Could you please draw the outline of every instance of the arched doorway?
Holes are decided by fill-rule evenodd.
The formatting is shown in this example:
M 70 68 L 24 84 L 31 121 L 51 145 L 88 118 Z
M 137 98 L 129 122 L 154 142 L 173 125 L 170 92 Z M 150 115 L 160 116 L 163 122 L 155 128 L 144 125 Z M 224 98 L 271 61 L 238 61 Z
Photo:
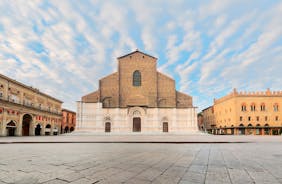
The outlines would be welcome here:
M 241 135 L 245 135 L 245 128 L 243 124 L 240 124 L 239 126 L 239 130 L 238 134 Z
M 64 130 L 64 133 L 68 133 L 69 131 L 69 127 L 67 125 Z
M 253 134 L 253 125 L 252 124 L 248 124 L 247 129 L 247 134 L 249 135 Z
M 15 122 L 11 120 L 6 126 L 7 130 L 7 136 L 15 136 L 16 124 Z
M 231 125 L 231 135 L 234 135 L 234 125 Z
M 73 132 L 74 131 L 74 127 L 71 127 L 70 130 L 70 132 Z
M 269 124 L 265 124 L 264 127 L 264 135 L 270 135 L 270 131 Z
M 133 118 L 133 132 L 141 132 L 141 118 L 140 117 L 137 117 Z
M 163 122 L 163 132 L 168 132 L 168 122 Z
M 105 125 L 105 132 L 111 132 L 111 123 L 110 122 L 106 122 Z
M 256 127 L 256 135 L 262 135 L 262 129 L 260 124 L 257 124 Z
M 51 125 L 49 124 L 47 124 L 45 128 L 45 135 L 50 135 L 51 131 Z
M 35 136 L 40 136 L 41 134 L 41 125 L 38 123 L 35 128 Z
M 23 117 L 22 124 L 22 136 L 27 136 L 31 135 L 29 134 L 30 130 L 30 126 L 31 126 L 32 119 L 31 115 L 27 114 L 26 113 Z

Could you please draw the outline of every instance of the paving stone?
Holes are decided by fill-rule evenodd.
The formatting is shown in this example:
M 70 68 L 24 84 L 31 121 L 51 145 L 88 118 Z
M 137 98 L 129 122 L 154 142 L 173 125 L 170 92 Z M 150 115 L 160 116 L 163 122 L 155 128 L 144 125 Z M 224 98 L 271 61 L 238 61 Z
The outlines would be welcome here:
M 152 181 L 157 177 L 162 174 L 162 172 L 164 171 L 160 170 L 154 168 L 150 168 L 138 174 L 137 178 L 145 180 L 149 180 Z
M 193 172 L 205 174 L 207 169 L 207 165 L 198 165 L 192 164 L 194 165 L 191 165 L 188 169 L 189 172 Z
M 0 145 L 0 183 L 76 183 L 96 183 L 100 184 L 111 183 L 187 183 L 230 183 L 234 184 L 239 183 L 282 183 L 282 152 L 281 141 L 271 142 L 253 141 L 253 143 L 206 144 L 123 144 L 82 143 L 54 144 L 50 143 L 38 144 L 4 144 Z M 232 137 L 228 137 L 229 140 L 234 139 L 234 141 L 242 138 Z M 16 137 L 15 140 L 20 140 L 22 137 Z M 258 139 L 263 140 L 260 138 L 252 137 L 253 140 Z M 62 139 L 59 136 L 53 139 Z M 82 139 L 82 137 L 77 137 L 76 140 Z M 247 137 L 244 139 L 251 139 Z
M 53 179 L 55 180 L 51 180 L 49 181 L 43 183 L 45 184 L 67 184 L 68 182 L 58 179 Z
M 184 183 L 204 183 L 205 181 L 205 174 L 203 173 L 198 172 L 194 172 L 188 171 L 190 172 L 185 173 L 183 177 L 181 178 L 181 182 Z
M 59 179 L 70 182 L 77 180 L 83 177 L 83 175 L 81 173 L 77 172 L 72 172 L 72 173 L 58 177 L 58 179 Z
M 244 169 L 228 169 L 228 171 L 230 175 L 231 180 L 233 184 L 238 184 L 245 183 L 243 184 L 247 183 L 245 184 L 251 183 L 255 183 L 251 177 L 249 175 Z
M 181 178 L 179 177 L 170 177 L 163 175 L 161 175 L 159 176 L 152 181 L 152 184 L 170 184 L 177 183 L 179 182 Z
M 278 184 L 280 183 L 279 180 L 278 180 L 268 173 L 266 172 L 258 172 L 248 171 L 251 176 L 254 180 L 254 182 L 257 184 L 261 184 L 259 183 L 264 184 L 262 183 L 266 184 L 264 183 Z
M 83 178 L 81 178 L 79 179 L 71 182 L 68 184 L 92 184 L 96 182 L 96 180 Z
M 229 176 L 226 169 L 227 168 L 215 166 L 209 166 L 207 172 L 205 180 L 205 183 L 218 184 L 226 184 L 231 183 Z
M 185 172 L 187 168 L 185 167 L 184 167 L 173 166 L 169 168 L 163 173 L 161 174 L 168 177 L 174 177 L 181 178 Z

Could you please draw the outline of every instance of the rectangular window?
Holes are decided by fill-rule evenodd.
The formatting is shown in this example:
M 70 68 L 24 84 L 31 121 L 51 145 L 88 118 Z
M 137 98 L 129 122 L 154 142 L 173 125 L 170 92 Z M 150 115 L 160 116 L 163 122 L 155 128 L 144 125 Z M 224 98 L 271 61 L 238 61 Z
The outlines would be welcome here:
M 257 115 L 256 120 L 259 121 L 259 116 L 258 117 Z
M 248 120 L 249 121 L 251 121 L 251 117 L 249 115 Z
M 268 119 L 266 115 L 265 117 L 265 121 L 269 120 Z
M 275 121 L 278 121 L 279 119 L 279 117 L 277 115 L 275 118 Z
M 3 96 L 3 92 L 1 90 L 0 92 L 0 98 L 4 97 Z
M 241 117 L 240 115 L 240 121 L 244 120 L 243 119 L 242 115 Z

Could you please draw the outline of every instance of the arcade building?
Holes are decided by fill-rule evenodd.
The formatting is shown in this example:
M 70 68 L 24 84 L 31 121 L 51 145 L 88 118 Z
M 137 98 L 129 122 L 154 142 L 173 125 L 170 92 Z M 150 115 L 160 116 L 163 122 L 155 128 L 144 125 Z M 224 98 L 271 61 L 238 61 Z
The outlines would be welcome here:
M 61 123 L 62 119 L 62 115 L 61 111 L 62 101 L 59 100 L 53 97 L 41 92 L 37 89 L 26 85 L 1 74 L 0 75 L 0 136 L 15 136 L 48 135 L 56 135 L 60 134 Z

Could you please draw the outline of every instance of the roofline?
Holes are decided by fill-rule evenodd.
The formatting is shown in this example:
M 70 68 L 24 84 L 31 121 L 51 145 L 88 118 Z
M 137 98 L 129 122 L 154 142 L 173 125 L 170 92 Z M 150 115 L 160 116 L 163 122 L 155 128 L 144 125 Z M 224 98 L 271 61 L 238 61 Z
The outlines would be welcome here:
M 68 109 L 62 108 L 62 112 L 63 111 L 71 112 L 76 114 L 77 113 L 73 111 Z
M 125 55 L 119 57 L 116 59 L 121 59 L 130 55 L 138 52 L 143 54 L 154 59 L 158 59 L 155 57 L 140 51 L 137 49 L 137 50 L 129 53 Z
M 39 89 L 34 88 L 30 86 L 28 86 L 20 82 L 15 80 L 15 79 L 10 78 L 0 73 L 0 77 L 4 78 L 5 79 L 14 83 L 16 83 L 16 84 L 28 89 L 33 91 L 34 92 L 42 95 L 52 99 L 58 102 L 62 103 L 64 102 L 51 96 L 47 94 L 40 91 L 39 90 Z
M 210 106 L 202 110 L 202 112 L 208 109 L 214 107 L 212 106 L 214 105 Z

